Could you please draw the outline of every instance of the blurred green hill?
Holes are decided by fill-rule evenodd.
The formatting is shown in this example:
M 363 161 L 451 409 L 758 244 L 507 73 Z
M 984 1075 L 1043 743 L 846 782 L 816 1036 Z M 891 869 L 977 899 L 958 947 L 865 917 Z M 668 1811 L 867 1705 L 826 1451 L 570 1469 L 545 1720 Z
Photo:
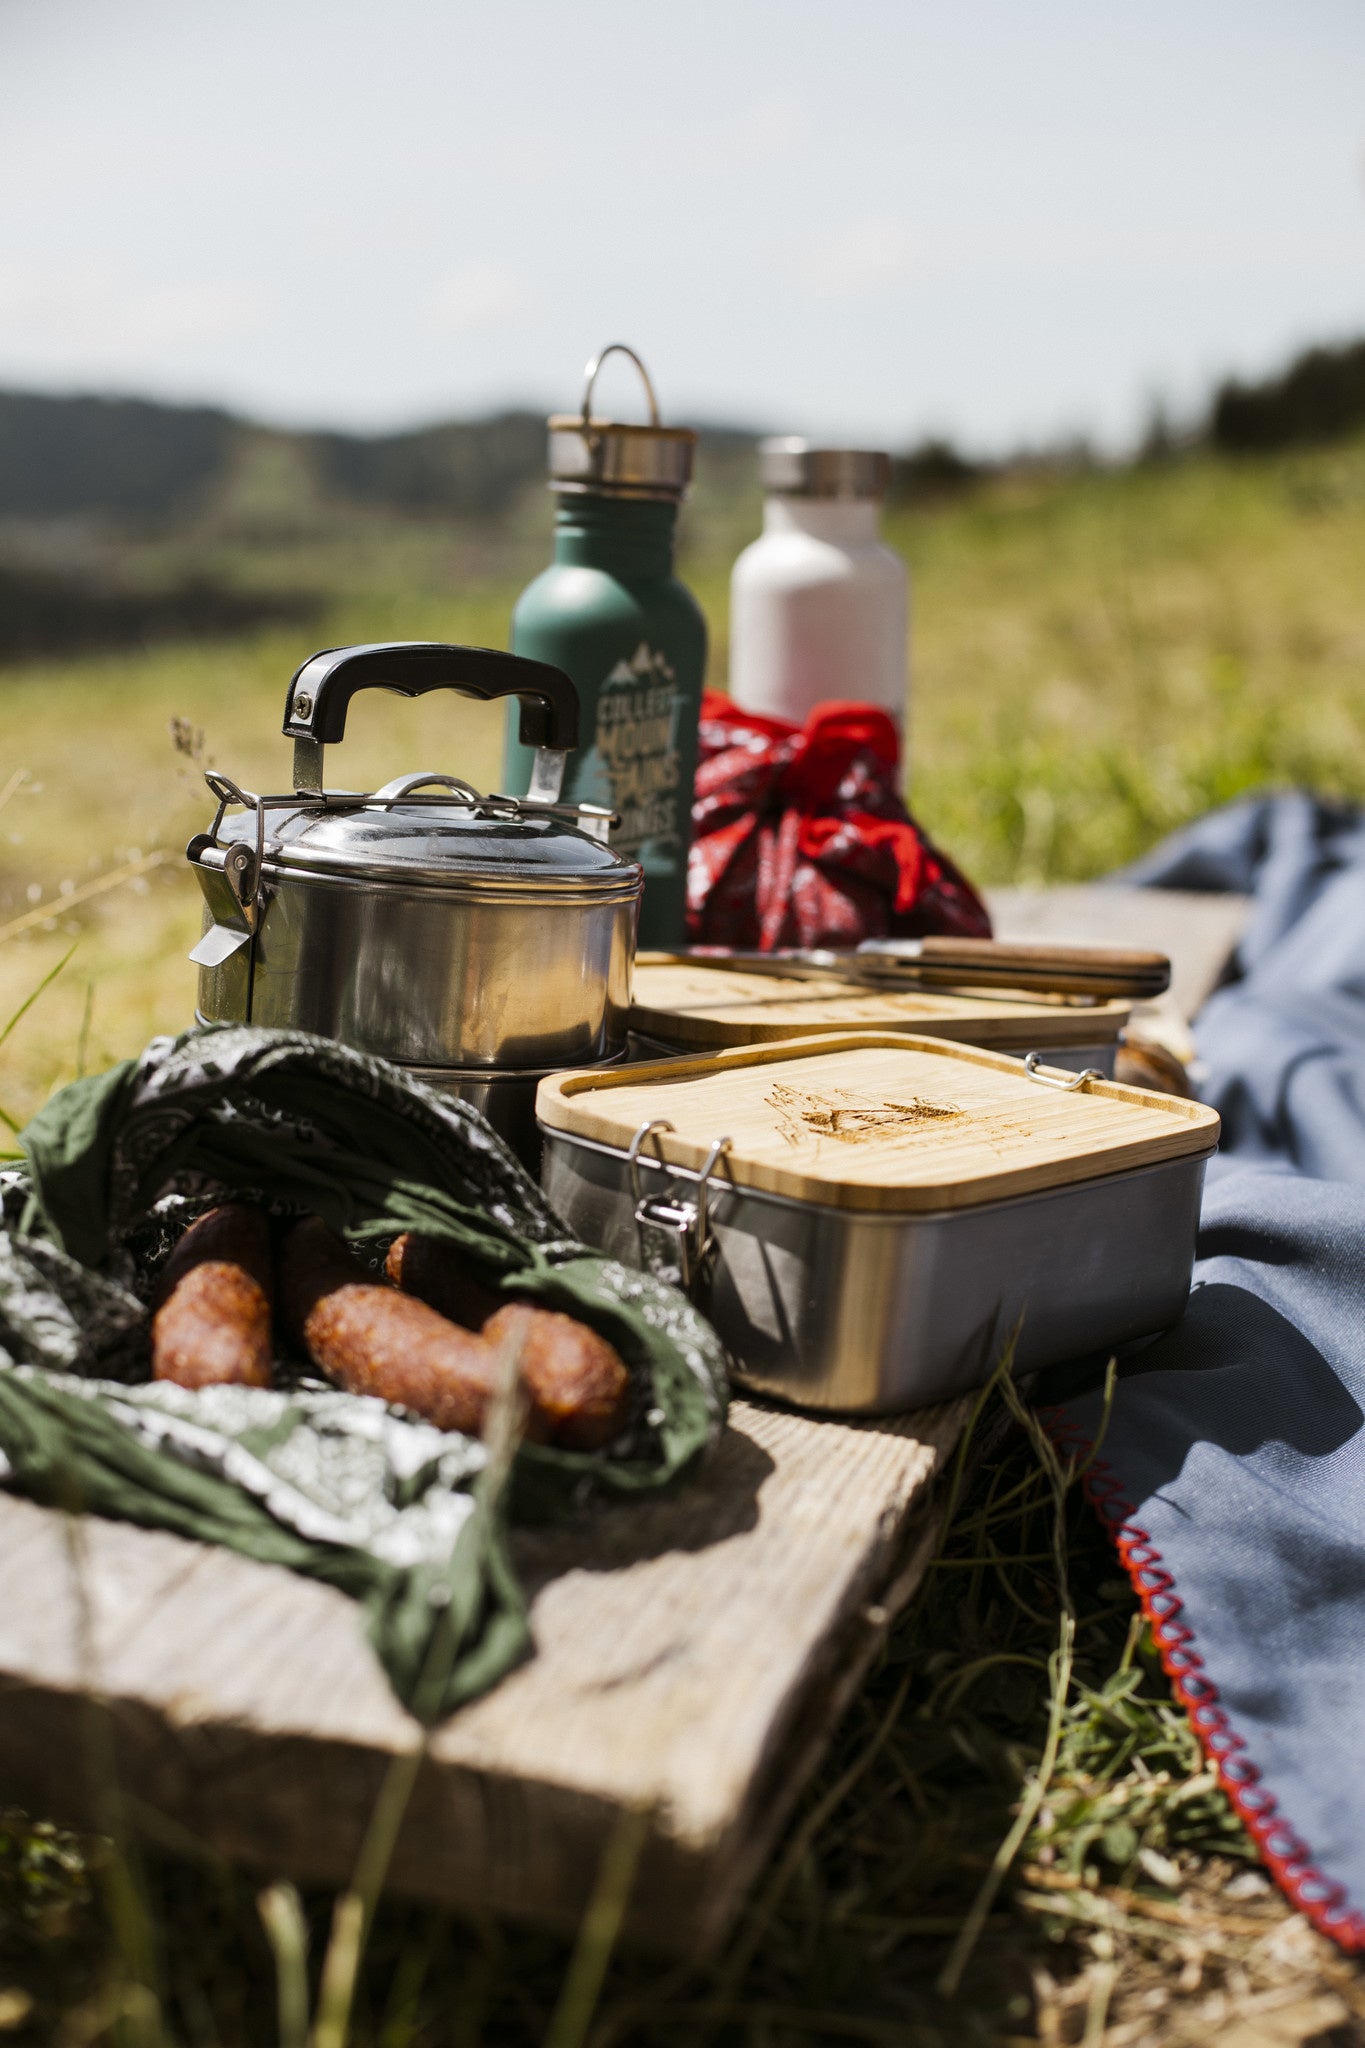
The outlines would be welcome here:
M 266 428 L 218 409 L 183 407 L 130 398 L 0 391 L 0 521 L 101 520 L 143 530 L 187 519 L 213 519 L 239 497 L 244 473 L 269 470 L 296 515 L 324 516 L 329 507 L 371 508 L 408 516 L 503 518 L 527 488 L 544 480 L 545 415 L 519 409 L 472 421 L 449 421 L 386 436 Z M 749 456 L 756 436 L 753 429 L 702 428 L 706 463 L 726 467 Z
M 188 637 L 219 637 L 275 622 L 316 620 L 357 572 L 392 582 L 394 556 L 444 551 L 462 578 L 505 580 L 529 574 L 545 550 L 545 416 L 522 410 L 384 435 L 277 430 L 216 409 L 179 407 L 139 399 L 0 391 L 0 661 L 106 646 L 114 648 Z M 756 508 L 752 429 L 703 427 L 693 521 L 726 545 L 735 520 Z
M 543 475 L 545 424 L 542 413 L 512 409 L 482 419 L 445 421 L 399 433 L 373 435 L 267 428 L 218 408 L 178 406 L 137 398 L 0 391 L 0 522 L 99 520 L 145 530 L 188 519 L 212 519 L 240 497 L 244 475 L 267 470 L 297 519 L 347 506 L 410 516 L 503 518 Z M 1365 341 L 1307 350 L 1283 371 L 1259 382 L 1227 381 L 1216 393 L 1204 419 L 1173 439 L 1178 445 L 1261 452 L 1331 439 L 1365 425 Z M 899 457 L 896 491 L 903 497 L 965 486 L 990 468 L 935 438 Z M 701 428 L 701 466 L 735 484 L 759 434 L 757 428 L 710 426 Z
M 383 586 L 424 582 L 438 560 L 456 581 L 515 583 L 545 557 L 544 417 L 525 409 L 377 435 L 270 428 L 219 408 L 176 406 L 135 398 L 0 391 L 0 661 L 190 638 L 218 638 L 273 624 L 315 624 L 357 577 Z M 1179 431 L 1158 419 L 1138 461 L 1172 462 L 1198 454 L 1261 455 L 1338 439 L 1365 425 L 1365 342 L 1307 351 L 1281 373 L 1260 383 L 1225 383 L 1202 418 Z M 753 454 L 758 428 L 703 426 L 695 486 L 685 517 L 685 545 L 712 565 L 731 557 L 756 528 L 759 503 Z M 976 461 L 940 439 L 897 456 L 892 512 L 942 507 L 1012 474 L 1083 472 L 1094 463 L 1083 446 L 993 462 Z

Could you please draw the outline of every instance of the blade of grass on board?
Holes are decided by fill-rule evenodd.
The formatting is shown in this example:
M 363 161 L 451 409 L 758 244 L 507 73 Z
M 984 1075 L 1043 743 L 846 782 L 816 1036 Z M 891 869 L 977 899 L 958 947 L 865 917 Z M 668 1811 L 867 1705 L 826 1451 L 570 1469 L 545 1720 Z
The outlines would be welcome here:
M 100 1689 L 94 1615 L 90 1591 L 86 1517 L 74 1476 L 68 1471 L 58 1475 L 63 1511 L 62 1521 L 72 1591 L 76 1660 L 83 1702 L 84 1761 L 97 1824 L 108 1845 L 100 1871 L 122 1981 L 110 1987 L 114 2024 L 113 2038 L 121 2048 L 167 2048 L 158 1965 L 157 1934 L 117 1774 L 109 1709 Z
M 307 1967 L 307 1927 L 298 1891 L 291 1883 L 279 1882 L 264 1889 L 257 1899 L 258 1911 L 271 1947 L 276 1975 L 278 2030 L 278 2048 L 306 2048 L 309 2006 Z
M 351 2014 L 367 1944 L 407 1806 L 428 1753 L 432 1730 L 429 1716 L 424 1716 L 417 1739 L 389 1763 L 362 1843 L 351 1885 L 337 1900 L 320 1982 L 312 2048 L 346 2048 L 351 2036 Z M 485 1428 L 486 1463 L 475 1491 L 476 1514 L 496 1515 L 524 1420 L 520 1370 L 523 1339 L 505 1343 L 496 1365 L 496 1385 Z M 441 1651 L 443 1669 L 427 1668 L 418 1680 L 417 1699 L 441 1697 L 460 1643 L 446 1640 Z M 443 1639 L 433 1635 L 430 1666 Z
M 544 2041 L 544 2048 L 581 2048 L 587 2038 L 631 1894 L 650 1823 L 650 1812 L 642 1807 L 624 1811 L 604 1849 L 594 1890 L 588 1905 Z

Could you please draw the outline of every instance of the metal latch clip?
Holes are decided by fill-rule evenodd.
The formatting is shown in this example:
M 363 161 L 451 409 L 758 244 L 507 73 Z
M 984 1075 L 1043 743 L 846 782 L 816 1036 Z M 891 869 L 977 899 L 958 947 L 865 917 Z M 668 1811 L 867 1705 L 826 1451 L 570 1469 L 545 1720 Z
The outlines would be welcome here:
M 718 1248 L 710 1223 L 709 1199 L 712 1176 L 724 1159 L 727 1179 L 734 1185 L 727 1156 L 733 1141 L 728 1136 L 715 1141 L 695 1178 L 684 1179 L 678 1169 L 671 1169 L 663 1154 L 661 1134 L 676 1129 L 667 1119 L 653 1119 L 642 1124 L 634 1135 L 627 1156 L 641 1264 L 646 1271 L 693 1296 L 709 1275 Z M 645 1194 L 641 1182 L 642 1149 L 652 1139 L 656 1163 L 660 1171 L 679 1175 L 666 1189 L 654 1194 Z
M 1089 1068 L 1070 1074 L 1043 1072 L 1041 1065 L 1043 1055 L 1037 1050 L 1026 1053 L 1023 1064 L 1026 1078 L 1040 1085 L 1054 1088 L 1064 1092 L 1074 1092 L 1081 1089 L 1090 1081 L 1101 1081 L 1106 1078 L 1099 1069 Z

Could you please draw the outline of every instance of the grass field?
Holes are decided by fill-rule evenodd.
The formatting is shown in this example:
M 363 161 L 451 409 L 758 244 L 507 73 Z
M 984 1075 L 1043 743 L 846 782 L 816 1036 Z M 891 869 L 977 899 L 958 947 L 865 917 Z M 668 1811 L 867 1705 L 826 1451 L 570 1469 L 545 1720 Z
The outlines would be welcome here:
M 915 578 L 911 802 L 929 828 L 984 882 L 1085 878 L 1129 860 L 1174 826 L 1253 787 L 1294 781 L 1353 796 L 1365 791 L 1365 444 L 1240 465 L 1204 458 L 1132 471 L 1008 476 L 957 503 L 892 522 Z M 306 584 L 331 594 L 319 629 L 8 671 L 0 681 L 0 787 L 28 772 L 0 813 L 0 1017 L 9 1013 L 76 943 L 68 965 L 0 1051 L 0 1106 L 21 1121 L 72 1068 L 78 1045 L 98 1065 L 189 1019 L 197 898 L 178 855 L 208 813 L 197 770 L 169 742 L 172 718 L 203 734 L 206 756 L 250 787 L 280 786 L 289 758 L 279 730 L 286 681 L 299 658 L 329 640 L 432 636 L 503 645 L 515 588 L 492 550 L 472 561 L 466 541 L 440 530 L 237 548 L 232 573 Z M 335 771 L 352 786 L 422 764 L 457 770 L 483 785 L 497 781 L 499 715 L 485 706 L 376 697 L 361 704 Z M 694 522 L 687 567 L 712 623 L 714 680 L 725 680 L 727 565 L 750 514 L 729 504 Z M 160 865 L 82 906 L 64 899 L 136 854 L 162 854 Z
M 385 1907 L 362 1982 L 353 2038 L 374 2044 L 715 2042 L 769 2048 L 819 2041 L 1128 2043 L 1365 2041 L 1362 1982 L 1271 1894 L 1168 1695 L 1104 1543 L 1037 1445 L 1000 1433 L 926 1588 L 845 1727 L 729 1954 L 711 1969 L 668 1976 L 630 1957 L 611 1964 L 596 2000 L 591 1930 L 574 1973 L 560 1944 Z M 1203 810 L 1256 787 L 1294 782 L 1365 796 L 1365 444 L 1320 453 L 1234 466 L 1205 457 L 1133 471 L 1009 475 L 958 501 L 893 522 L 915 577 L 912 805 L 982 882 L 1072 879 L 1104 872 Z M 252 787 L 280 787 L 288 756 L 278 728 L 288 674 L 315 643 L 394 636 L 503 642 L 515 584 L 495 549 L 471 573 L 457 536 L 426 530 L 365 544 L 280 543 L 234 570 L 325 587 L 325 622 L 307 642 L 290 633 L 6 672 L 0 685 L 0 1027 L 40 990 L 0 1043 L 0 1111 L 16 1127 L 60 1084 L 191 1020 L 198 900 L 179 855 L 208 812 L 197 765 L 168 734 Z M 145 1942 L 106 1903 L 110 1852 L 17 1822 L 0 1841 L 0 2032 L 56 2042 L 254 2044 L 273 2039 L 274 1971 L 251 1888 L 223 1871 L 147 1865 Z M 363 702 L 336 773 L 353 786 L 424 764 L 496 781 L 499 718 L 481 706 Z M 726 570 L 750 510 L 697 511 L 687 567 L 713 625 L 713 680 L 724 680 Z M 935 1988 L 975 1898 L 986 1908 L 976 1948 L 951 1998 Z M 998 1896 L 981 1892 L 1022 1797 L 1026 1836 Z M 306 1900 L 316 1970 L 331 1902 Z

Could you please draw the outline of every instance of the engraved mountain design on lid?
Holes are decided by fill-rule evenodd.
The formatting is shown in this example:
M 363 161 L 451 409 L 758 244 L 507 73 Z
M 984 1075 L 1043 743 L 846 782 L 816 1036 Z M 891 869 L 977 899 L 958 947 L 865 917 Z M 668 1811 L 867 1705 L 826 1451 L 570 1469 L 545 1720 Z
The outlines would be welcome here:
M 774 1085 L 765 1100 L 777 1113 L 779 1134 L 790 1144 L 796 1146 L 811 1135 L 833 1138 L 843 1143 L 859 1144 L 888 1135 L 900 1136 L 917 1125 L 940 1123 L 963 1115 L 958 1105 L 930 1103 L 916 1097 L 908 1102 L 883 1101 L 842 1088 L 817 1093 L 786 1084 Z

